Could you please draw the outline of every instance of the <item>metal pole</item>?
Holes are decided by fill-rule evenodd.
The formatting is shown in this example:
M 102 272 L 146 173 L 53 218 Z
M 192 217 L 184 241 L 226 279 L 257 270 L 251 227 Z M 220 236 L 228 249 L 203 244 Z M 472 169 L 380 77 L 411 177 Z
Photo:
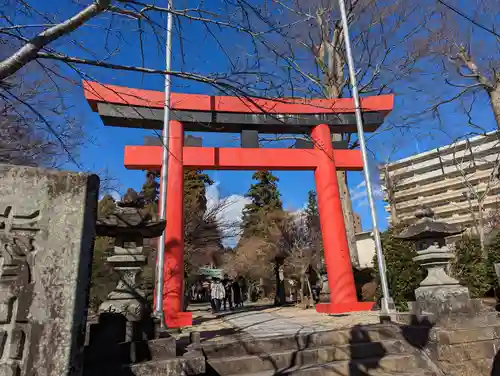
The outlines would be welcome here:
M 168 165 L 169 155 L 168 144 L 169 140 L 168 136 L 169 130 L 171 93 L 171 76 L 166 73 L 164 83 L 165 98 L 164 113 L 164 124 L 162 136 L 163 154 L 162 158 L 160 194 L 160 218 L 166 221 L 166 204 L 167 194 L 168 172 Z M 165 249 L 166 229 L 160 237 L 160 242 L 158 246 L 157 260 L 156 281 L 155 314 L 161 321 L 161 328 L 166 327 L 165 323 L 163 307 L 164 283 L 164 269 Z M 172 59 L 172 34 L 173 16 L 170 11 L 167 16 L 166 54 L 166 61 L 165 70 L 170 72 Z M 172 9 L 172 0 L 168 0 L 168 10 Z
M 381 303 L 381 312 L 385 314 L 389 313 L 392 300 L 389 293 L 384 256 L 383 255 L 379 229 L 378 224 L 370 176 L 364 133 L 363 121 L 355 71 L 350 41 L 347 18 L 344 0 L 339 0 L 339 4 L 343 28 L 348 66 L 355 107 L 355 112 L 358 136 L 364 167 L 364 174 L 373 227 L 373 232 L 374 236 L 383 295 Z

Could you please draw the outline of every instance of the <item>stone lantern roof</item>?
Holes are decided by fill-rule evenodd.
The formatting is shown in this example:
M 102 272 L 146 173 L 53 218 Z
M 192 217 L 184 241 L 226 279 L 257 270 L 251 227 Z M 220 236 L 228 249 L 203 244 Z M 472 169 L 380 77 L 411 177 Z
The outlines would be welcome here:
M 397 238 L 416 241 L 423 239 L 433 238 L 437 238 L 437 239 L 459 234 L 465 231 L 455 225 L 434 220 L 434 212 L 429 208 L 425 207 L 416 211 L 415 215 L 418 219 L 416 223 L 411 225 L 396 236 Z
M 161 236 L 165 228 L 165 221 L 156 218 L 156 215 L 152 215 L 150 211 L 144 207 L 144 202 L 141 196 L 134 191 L 130 189 L 118 204 L 114 211 L 110 214 L 104 217 L 99 217 L 96 224 L 96 232 L 98 236 L 115 237 L 122 235 L 127 235 L 132 236 L 137 235 L 146 238 L 153 238 Z

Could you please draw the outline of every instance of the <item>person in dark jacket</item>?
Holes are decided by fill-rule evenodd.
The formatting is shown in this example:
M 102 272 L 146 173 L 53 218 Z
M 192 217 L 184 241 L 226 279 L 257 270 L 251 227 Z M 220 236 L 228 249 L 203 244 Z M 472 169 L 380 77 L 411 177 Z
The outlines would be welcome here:
M 233 303 L 235 307 L 238 307 L 242 306 L 242 302 L 241 289 L 237 279 L 232 282 L 232 284 L 233 302 Z
M 223 301 L 223 305 L 225 311 L 226 310 L 228 305 L 230 310 L 233 310 L 232 293 L 232 282 L 229 278 L 227 274 L 225 274 L 222 283 L 224 287 L 225 291 L 225 297 Z

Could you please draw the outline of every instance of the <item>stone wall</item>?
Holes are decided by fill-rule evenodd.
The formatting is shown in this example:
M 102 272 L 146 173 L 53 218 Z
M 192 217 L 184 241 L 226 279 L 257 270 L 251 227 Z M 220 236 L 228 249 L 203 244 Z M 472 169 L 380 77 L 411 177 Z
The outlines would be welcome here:
M 0 164 L 0 375 L 11 376 L 48 376 L 77 375 L 81 373 L 82 355 L 85 333 L 85 323 L 95 227 L 99 181 L 97 176 Z

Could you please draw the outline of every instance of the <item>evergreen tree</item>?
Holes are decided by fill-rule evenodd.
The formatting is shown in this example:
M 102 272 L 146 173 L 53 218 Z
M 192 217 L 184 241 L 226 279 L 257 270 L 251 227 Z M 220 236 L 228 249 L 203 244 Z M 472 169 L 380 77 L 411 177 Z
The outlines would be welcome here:
M 206 212 L 206 187 L 211 185 L 214 183 L 208 175 L 199 170 L 184 170 L 184 201 L 185 215 L 190 215 L 186 211 L 192 212 L 194 210 L 198 214 Z
M 407 311 L 407 302 L 415 300 L 414 291 L 425 277 L 425 270 L 412 260 L 417 255 L 414 243 L 406 240 L 397 238 L 396 235 L 400 234 L 404 227 L 401 225 L 392 227 L 381 234 L 381 239 L 384 255 L 388 282 L 392 297 L 397 307 Z M 379 274 L 377 256 L 375 255 L 373 259 L 373 264 L 379 280 Z M 382 295 L 379 287 L 377 296 Z
M 268 171 L 257 171 L 252 177 L 257 183 L 252 184 L 248 192 L 245 196 L 252 201 L 243 208 L 242 228 L 243 230 L 242 239 L 263 233 L 267 227 L 266 222 L 271 219 L 272 214 L 278 212 L 282 212 L 283 208 L 280 194 L 277 186 L 278 178 Z
M 282 221 L 286 219 L 279 191 L 277 186 L 278 178 L 268 171 L 258 171 L 251 177 L 258 182 L 251 185 L 246 197 L 250 198 L 251 202 L 245 206 L 243 210 L 242 229 L 243 230 L 238 247 L 251 238 L 262 238 L 270 240 L 274 231 L 278 229 Z M 268 254 L 267 258 L 275 263 L 273 267 L 274 271 L 276 284 L 275 297 L 275 305 L 281 305 L 285 303 L 285 289 L 283 276 L 280 272 L 283 268 L 284 257 L 280 249 L 278 244 L 275 245 L 279 247 L 270 246 L 266 246 L 260 251 Z
M 187 274 L 196 273 L 199 267 L 212 264 L 214 263 L 214 256 L 219 250 L 223 249 L 222 242 L 222 235 L 215 217 L 207 212 L 206 187 L 214 183 L 208 175 L 199 170 L 186 170 L 184 173 L 184 241 L 185 247 L 184 267 Z
M 320 224 L 319 212 L 317 200 L 317 196 L 315 191 L 312 190 L 308 192 L 308 198 L 307 205 L 305 211 L 306 216 L 307 236 L 307 241 L 309 246 L 315 255 L 317 259 L 322 260 L 323 250 L 322 236 Z M 314 267 L 324 271 L 326 267 L 322 262 L 314 266 Z
M 320 230 L 319 213 L 317 200 L 317 196 L 315 191 L 312 190 L 308 192 L 308 198 L 307 205 L 305 210 L 306 218 L 306 223 L 310 232 L 319 232 Z

